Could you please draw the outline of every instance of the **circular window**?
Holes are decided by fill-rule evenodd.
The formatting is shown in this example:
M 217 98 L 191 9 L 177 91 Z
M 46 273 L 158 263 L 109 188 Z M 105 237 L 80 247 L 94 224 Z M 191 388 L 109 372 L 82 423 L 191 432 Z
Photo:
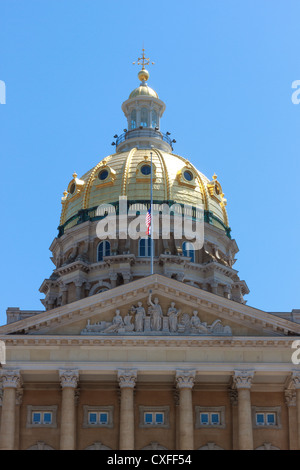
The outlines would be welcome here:
M 107 170 L 103 170 L 99 173 L 98 178 L 103 181 L 104 180 L 108 177 L 109 174 Z
M 193 174 L 189 171 L 184 171 L 184 178 L 188 181 L 192 181 L 193 177 Z
M 74 184 L 76 183 L 73 183 L 70 188 L 70 194 L 73 194 L 75 190 L 76 185 Z
M 143 165 L 141 168 L 141 173 L 144 175 L 150 175 L 151 173 L 151 166 L 147 165 Z

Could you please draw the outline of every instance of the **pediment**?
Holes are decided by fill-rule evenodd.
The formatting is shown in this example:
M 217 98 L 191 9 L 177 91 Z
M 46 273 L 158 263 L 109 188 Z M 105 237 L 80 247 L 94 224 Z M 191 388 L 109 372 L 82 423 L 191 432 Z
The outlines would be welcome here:
M 92 336 L 198 336 L 271 336 L 300 335 L 300 325 L 260 310 L 235 302 L 167 277 L 155 274 L 49 311 L 0 327 L 0 335 L 69 335 Z

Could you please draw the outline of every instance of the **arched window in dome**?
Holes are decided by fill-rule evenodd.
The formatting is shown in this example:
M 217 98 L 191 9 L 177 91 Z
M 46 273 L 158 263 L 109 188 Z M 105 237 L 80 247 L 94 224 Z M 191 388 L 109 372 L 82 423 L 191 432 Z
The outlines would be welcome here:
M 151 257 L 151 237 L 144 237 L 139 240 L 139 247 L 138 254 L 139 252 L 139 257 Z M 154 239 L 153 241 L 153 249 L 154 247 Z M 155 250 L 154 248 L 154 252 L 155 254 Z
M 156 126 L 158 125 L 157 112 L 155 110 L 152 110 L 152 128 L 158 127 Z
M 97 260 L 98 262 L 103 261 L 103 257 L 106 256 L 110 256 L 110 241 L 109 243 L 106 239 L 98 244 L 97 251 Z
M 194 245 L 190 242 L 183 242 L 182 249 L 183 256 L 192 258 L 191 259 L 190 262 L 195 262 L 195 254 Z
M 145 127 L 149 127 L 149 121 L 148 112 L 147 108 L 142 108 L 141 111 L 141 119 L 140 126 Z
M 131 115 L 130 127 L 131 129 L 135 129 L 136 127 L 136 110 L 134 110 L 136 109 L 132 110 Z

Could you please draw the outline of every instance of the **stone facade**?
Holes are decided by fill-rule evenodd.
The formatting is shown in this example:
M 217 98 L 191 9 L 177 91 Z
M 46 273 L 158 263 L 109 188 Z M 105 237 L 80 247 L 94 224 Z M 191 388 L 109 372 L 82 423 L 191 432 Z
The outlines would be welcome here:
M 296 340 L 300 341 L 299 311 L 270 313 L 246 305 L 247 286 L 233 267 L 238 247 L 230 235 L 224 193 L 216 175 L 209 180 L 185 158 L 172 153 L 174 141 L 160 132 L 160 122 L 165 106 L 153 90 L 142 82 L 123 105 L 128 127 L 122 136 L 116 136 L 116 153 L 105 158 L 79 179 L 75 172 L 63 196 L 59 233 L 50 246 L 55 270 L 42 284 L 44 311 L 7 309 L 7 324 L 0 327 L 0 354 L 5 345 L 5 357 L 0 369 L 0 450 L 75 450 L 147 450 L 249 450 L 300 449 L 300 371 L 292 360 Z M 119 210 L 123 198 L 127 197 L 138 211 L 149 207 L 150 194 L 149 157 L 153 162 L 154 215 L 159 203 L 190 205 L 189 217 L 193 219 L 197 206 L 203 205 L 204 229 L 203 247 L 196 251 L 186 244 L 187 238 L 177 239 L 173 231 L 169 239 L 159 236 L 155 242 L 153 274 L 150 269 L 149 238 L 141 247 L 139 240 L 123 237 L 121 228 L 117 238 L 108 241 L 97 236 L 97 223 L 105 217 L 98 208 L 99 204 L 111 204 Z M 143 69 L 139 76 L 144 83 L 147 72 Z

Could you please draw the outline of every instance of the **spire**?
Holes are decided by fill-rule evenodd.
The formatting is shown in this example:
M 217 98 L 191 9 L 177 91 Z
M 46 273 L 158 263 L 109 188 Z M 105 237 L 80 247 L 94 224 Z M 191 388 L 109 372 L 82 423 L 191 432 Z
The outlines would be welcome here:
M 148 71 L 145 69 L 145 65 L 150 65 L 150 58 L 146 58 L 145 55 L 145 50 L 143 47 L 142 52 L 142 57 L 140 57 L 136 60 L 138 61 L 133 62 L 134 66 L 137 62 L 137 65 L 142 65 L 142 69 L 138 72 L 138 77 L 142 84 L 148 80 L 150 75 Z M 151 62 L 152 65 L 154 65 L 154 62 Z

